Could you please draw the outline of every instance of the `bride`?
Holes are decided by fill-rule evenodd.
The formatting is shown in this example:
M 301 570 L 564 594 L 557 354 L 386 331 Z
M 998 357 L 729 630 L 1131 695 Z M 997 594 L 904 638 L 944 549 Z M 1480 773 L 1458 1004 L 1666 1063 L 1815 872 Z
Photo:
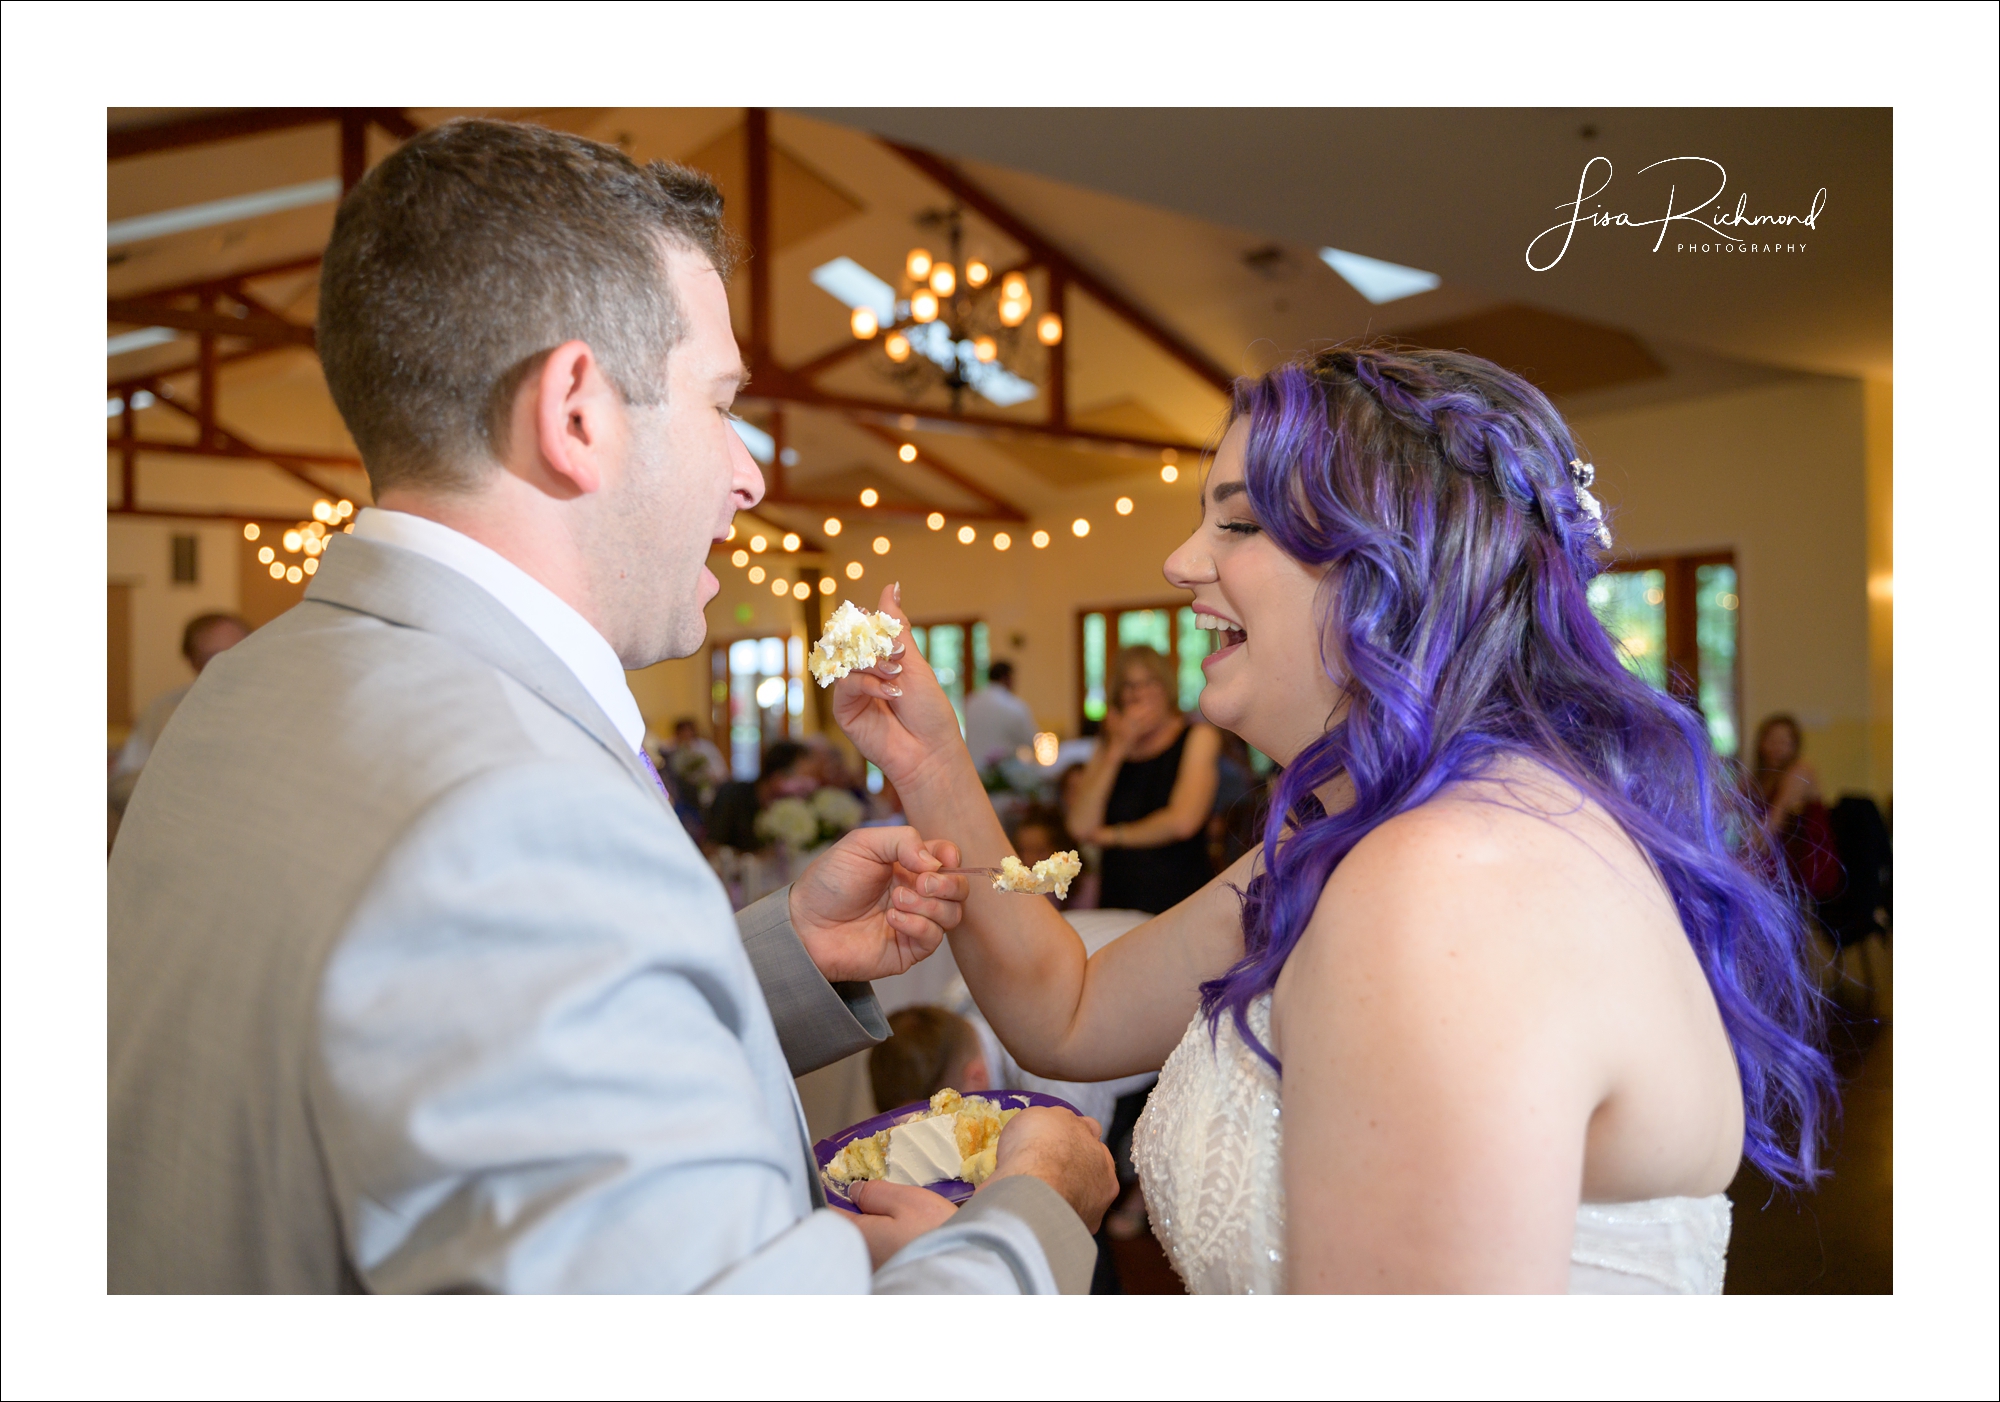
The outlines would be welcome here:
M 1755 835 L 1693 712 L 1630 675 L 1584 597 L 1608 540 L 1579 449 L 1548 400 L 1519 377 L 1467 354 L 1339 347 L 1241 382 L 1203 491 L 1201 524 L 1164 567 L 1220 644 L 1206 659 L 1202 713 L 1284 765 L 1261 845 L 1201 891 L 1090 956 L 1048 903 L 975 889 L 951 941 L 958 965 L 992 1027 L 1025 1070 L 1085 1082 L 1163 1068 L 1134 1147 L 1155 1231 L 1191 1291 L 1718 1292 L 1730 1226 L 1726 1188 L 1743 1157 L 1779 1183 L 1809 1184 L 1832 1088 L 1794 910 L 1740 847 Z M 957 840 L 969 865 L 996 865 L 1010 850 L 930 668 L 909 650 L 838 685 L 835 716 L 893 783 L 918 829 Z

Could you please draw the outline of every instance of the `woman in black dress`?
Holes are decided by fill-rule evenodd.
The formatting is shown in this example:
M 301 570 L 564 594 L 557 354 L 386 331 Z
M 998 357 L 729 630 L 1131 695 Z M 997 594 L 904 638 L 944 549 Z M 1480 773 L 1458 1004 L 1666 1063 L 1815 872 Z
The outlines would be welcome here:
M 1213 877 L 1204 834 L 1217 790 L 1219 735 L 1209 724 L 1187 721 L 1179 711 L 1171 664 L 1153 648 L 1140 646 L 1121 649 L 1110 672 L 1110 704 L 1096 750 L 1075 787 L 1067 816 L 1072 833 L 1104 850 L 1099 905 L 1161 913 L 1200 890 Z

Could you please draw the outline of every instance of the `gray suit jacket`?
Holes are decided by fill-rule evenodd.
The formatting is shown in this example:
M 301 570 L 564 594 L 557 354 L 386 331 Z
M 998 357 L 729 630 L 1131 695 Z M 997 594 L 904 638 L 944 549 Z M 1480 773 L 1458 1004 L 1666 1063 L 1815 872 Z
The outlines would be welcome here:
M 642 766 L 572 673 L 510 611 L 457 572 L 396 546 L 337 536 L 303 603 L 212 663 L 166 729 L 139 782 L 110 862 L 109 1284 L 112 1291 L 551 1290 L 851 1290 L 872 1286 L 863 1238 L 821 1199 L 791 1077 L 878 1041 L 886 1027 L 868 986 L 828 986 L 791 930 L 784 891 L 732 918 L 726 896 Z M 1089 1278 L 1090 1238 L 1055 1193 L 1034 1180 L 1005 1180 L 875 1275 L 875 1290 L 1079 1290 Z

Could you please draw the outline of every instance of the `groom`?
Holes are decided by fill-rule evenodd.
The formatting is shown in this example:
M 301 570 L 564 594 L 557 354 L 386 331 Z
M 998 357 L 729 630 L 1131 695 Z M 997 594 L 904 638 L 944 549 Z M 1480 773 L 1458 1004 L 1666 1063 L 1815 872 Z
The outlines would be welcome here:
M 366 463 L 378 504 L 333 538 L 303 603 L 209 667 L 163 735 L 132 800 L 110 864 L 109 1282 L 113 1291 L 1071 1291 L 1088 1284 L 1092 1230 L 1116 1187 L 1093 1123 L 1056 1111 L 1026 1111 L 1002 1135 L 996 1175 L 957 1213 L 923 1190 L 870 1183 L 861 1219 L 824 1208 L 791 1078 L 881 1040 L 886 1025 L 865 980 L 901 971 L 936 947 L 967 895 L 953 846 L 899 828 L 851 833 L 793 885 L 732 918 L 724 892 L 676 820 L 640 747 L 643 725 L 622 673 L 698 649 L 717 584 L 704 559 L 764 486 L 729 419 L 744 372 L 730 328 L 720 196 L 704 177 L 537 128 L 466 120 L 418 136 L 343 201 L 323 266 L 318 338 L 329 387 Z

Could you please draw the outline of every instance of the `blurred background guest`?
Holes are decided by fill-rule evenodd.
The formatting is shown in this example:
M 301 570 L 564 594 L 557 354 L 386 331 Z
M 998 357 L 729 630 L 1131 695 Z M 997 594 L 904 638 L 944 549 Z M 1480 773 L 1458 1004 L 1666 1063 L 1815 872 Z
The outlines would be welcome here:
M 1763 829 L 1775 851 L 1781 852 L 1799 891 L 1815 903 L 1833 898 L 1842 886 L 1842 875 L 1827 810 L 1813 766 L 1803 757 L 1802 734 L 1797 720 L 1788 713 L 1769 715 L 1758 727 L 1753 751 L 1752 792 L 1763 814 Z
M 167 723 L 193 685 L 192 681 L 158 696 L 141 715 L 112 766 L 109 777 L 109 805 L 114 814 L 122 815 L 143 767 Z M 181 652 L 198 677 L 212 659 L 245 639 L 252 629 L 236 614 L 215 612 L 199 615 L 187 624 L 182 635 Z
M 928 1098 L 946 1086 L 966 1094 L 993 1089 L 987 1057 L 979 1033 L 968 1019 L 940 1006 L 920 1005 L 902 1008 L 888 1016 L 889 1038 L 867 1052 L 876 1114 Z
M 1110 673 L 1116 680 L 1096 749 L 1076 783 L 1067 814 L 1070 831 L 1103 850 L 1100 905 L 1159 914 L 1199 890 L 1212 877 L 1206 831 L 1217 793 L 1219 737 L 1212 725 L 1188 722 L 1177 707 L 1175 678 L 1168 660 L 1150 646 L 1122 648 Z
M 727 762 L 714 742 L 701 734 L 697 722 L 691 717 L 681 717 L 675 721 L 673 743 L 659 753 L 659 767 L 670 783 L 678 783 L 703 807 L 712 802 L 715 790 L 730 777 Z
M 972 693 L 964 702 L 966 744 L 977 766 L 982 770 L 1032 744 L 1038 729 L 1031 709 L 1013 693 L 1014 666 L 1006 660 L 997 660 L 987 668 L 987 686 Z

